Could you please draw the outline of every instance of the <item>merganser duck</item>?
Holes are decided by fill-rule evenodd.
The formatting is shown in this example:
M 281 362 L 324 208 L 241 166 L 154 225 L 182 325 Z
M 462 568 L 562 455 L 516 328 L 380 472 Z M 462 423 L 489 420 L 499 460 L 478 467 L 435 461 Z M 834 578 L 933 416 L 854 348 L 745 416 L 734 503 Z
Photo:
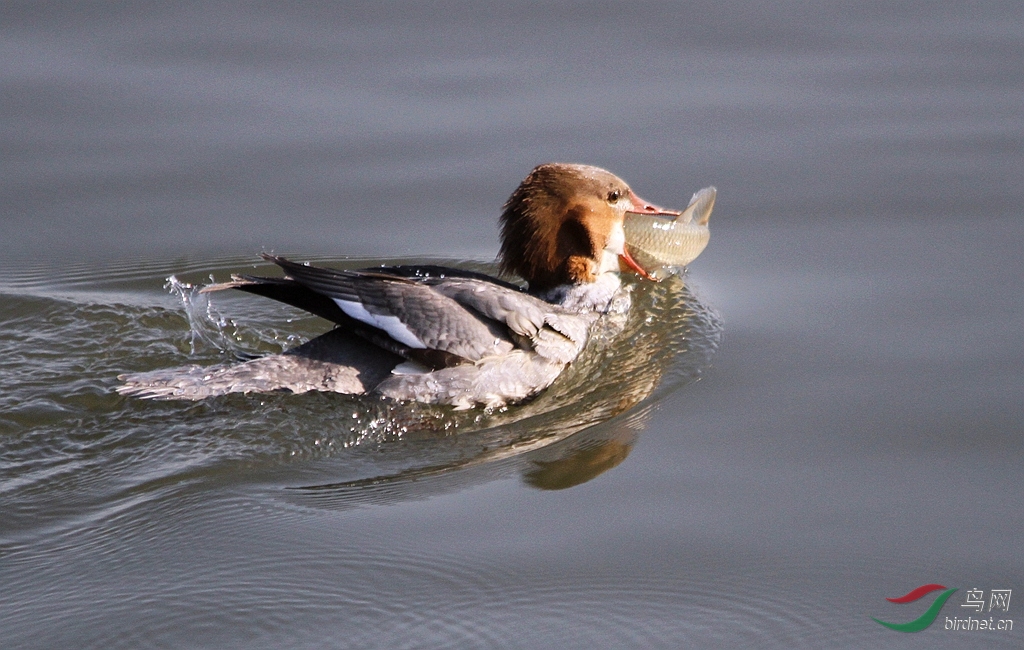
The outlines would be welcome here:
M 305 391 L 314 390 L 354 394 L 370 393 L 400 400 L 452 405 L 459 409 L 481 406 L 492 408 L 523 400 L 547 388 L 586 345 L 592 326 L 603 314 L 628 309 L 628 295 L 622 290 L 619 273 L 624 267 L 650 279 L 649 273 L 628 254 L 623 227 L 625 213 L 678 216 L 680 212 L 663 209 L 638 197 L 623 180 L 601 168 L 578 164 L 548 163 L 534 168 L 506 202 L 501 217 L 500 270 L 524 278 L 527 289 L 480 273 L 435 266 L 402 266 L 340 271 L 300 264 L 269 254 L 262 257 L 283 269 L 285 278 L 233 276 L 231 281 L 206 287 L 205 292 L 232 288 L 278 300 L 337 323 L 337 329 L 285 353 L 216 369 L 197 367 L 120 376 L 119 393 L 147 398 L 197 399 L 234 392 Z

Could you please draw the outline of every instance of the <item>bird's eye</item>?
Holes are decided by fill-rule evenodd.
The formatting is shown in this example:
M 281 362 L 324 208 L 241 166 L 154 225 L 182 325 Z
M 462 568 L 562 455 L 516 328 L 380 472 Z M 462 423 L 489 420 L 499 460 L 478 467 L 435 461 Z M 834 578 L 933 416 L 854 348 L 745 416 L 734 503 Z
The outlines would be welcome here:
M 614 202 L 618 201 L 622 194 L 619 190 L 612 190 L 608 195 L 608 202 Z

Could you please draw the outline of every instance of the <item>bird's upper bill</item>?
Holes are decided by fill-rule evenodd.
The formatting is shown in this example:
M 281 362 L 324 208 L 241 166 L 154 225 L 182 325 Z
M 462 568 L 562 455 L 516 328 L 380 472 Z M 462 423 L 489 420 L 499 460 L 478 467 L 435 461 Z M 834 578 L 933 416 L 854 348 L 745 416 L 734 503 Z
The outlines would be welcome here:
M 626 212 L 658 216 L 677 217 L 683 213 L 677 210 L 671 210 L 657 206 L 649 202 L 635 194 L 632 189 L 627 189 L 629 199 L 631 203 L 631 207 L 627 208 Z

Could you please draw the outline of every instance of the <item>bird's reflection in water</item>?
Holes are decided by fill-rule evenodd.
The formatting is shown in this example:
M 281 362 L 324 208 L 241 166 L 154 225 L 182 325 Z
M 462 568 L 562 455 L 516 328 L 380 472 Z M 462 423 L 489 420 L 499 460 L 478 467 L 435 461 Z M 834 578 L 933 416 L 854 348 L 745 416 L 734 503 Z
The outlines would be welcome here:
M 528 460 L 528 464 L 523 473 L 525 483 L 536 488 L 546 490 L 562 490 L 582 484 L 621 464 L 630 452 L 648 418 L 648 411 L 643 411 L 640 417 L 610 423 L 607 427 L 597 426 L 571 437 L 560 443 L 534 453 Z
M 374 450 L 378 457 L 372 466 L 383 471 L 347 480 L 290 488 L 288 500 L 296 499 L 306 506 L 336 508 L 419 499 L 489 481 L 519 476 L 529 486 L 548 491 L 578 486 L 624 462 L 658 401 L 686 384 L 696 381 L 708 366 L 719 342 L 722 327 L 715 313 L 701 302 L 678 277 L 659 283 L 642 283 L 635 286 L 628 322 L 619 325 L 613 336 L 595 336 L 591 345 L 563 377 L 537 399 L 475 420 L 471 427 L 461 423 L 454 434 L 412 430 L 401 439 L 381 442 Z

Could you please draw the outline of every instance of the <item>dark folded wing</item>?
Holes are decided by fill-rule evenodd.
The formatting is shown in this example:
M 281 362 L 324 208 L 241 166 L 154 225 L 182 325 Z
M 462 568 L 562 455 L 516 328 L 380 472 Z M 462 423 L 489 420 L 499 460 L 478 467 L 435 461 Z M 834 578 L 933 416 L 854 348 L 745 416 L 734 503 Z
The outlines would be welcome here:
M 235 289 L 279 301 L 341 325 L 349 327 L 357 322 L 342 311 L 333 300 L 289 278 L 273 278 L 244 275 L 232 275 L 232 281 L 207 286 L 200 292 L 205 293 L 227 289 Z
M 336 270 L 298 264 L 282 258 L 265 255 L 266 259 L 278 265 L 296 282 L 330 299 L 349 317 L 387 334 L 390 338 L 411 349 L 436 350 L 474 361 L 485 357 L 510 352 L 514 346 L 505 331 L 504 324 L 484 318 L 420 281 L 390 274 L 380 269 L 361 271 Z

